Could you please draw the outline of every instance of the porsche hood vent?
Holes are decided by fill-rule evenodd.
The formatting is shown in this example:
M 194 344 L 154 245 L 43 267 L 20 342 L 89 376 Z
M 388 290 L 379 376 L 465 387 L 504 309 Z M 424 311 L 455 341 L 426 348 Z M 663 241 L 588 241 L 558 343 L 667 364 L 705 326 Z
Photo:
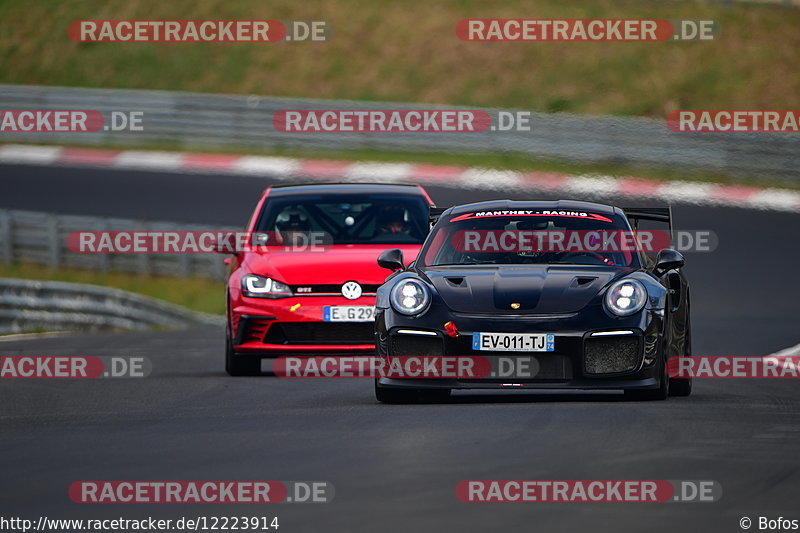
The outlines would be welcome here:
M 424 272 L 450 309 L 456 312 L 471 313 L 483 313 L 493 311 L 508 313 L 515 312 L 522 314 L 551 314 L 576 312 L 585 307 L 618 272 L 593 269 L 589 267 L 556 267 L 545 265 L 525 266 L 494 266 L 483 268 L 471 266 L 454 272 L 451 266 L 446 269 L 429 269 Z

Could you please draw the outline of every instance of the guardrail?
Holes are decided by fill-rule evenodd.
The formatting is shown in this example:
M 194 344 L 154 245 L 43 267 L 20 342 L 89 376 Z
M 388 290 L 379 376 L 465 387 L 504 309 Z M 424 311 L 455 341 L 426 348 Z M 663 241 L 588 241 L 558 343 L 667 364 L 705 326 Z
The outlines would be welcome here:
M 531 113 L 532 131 L 489 131 L 477 133 L 286 133 L 275 130 L 271 119 L 277 111 L 289 109 L 457 109 L 452 106 L 265 97 L 136 90 L 121 90 L 9 85 L 0 84 L 0 109 L 93 109 L 108 116 L 111 111 L 143 112 L 143 132 L 101 131 L 90 133 L 0 133 L 2 141 L 132 146 L 162 142 L 186 149 L 205 149 L 224 146 L 255 148 L 305 147 L 342 150 L 377 149 L 404 151 L 439 151 L 455 153 L 482 153 L 515 152 L 543 158 L 555 158 L 573 161 L 627 163 L 683 169 L 696 172 L 718 172 L 757 179 L 793 181 L 800 179 L 800 136 L 789 134 L 704 133 L 696 134 L 670 132 L 664 121 L 644 118 Z
M 146 329 L 154 327 L 180 328 L 195 325 L 223 325 L 225 317 L 195 312 L 155 299 L 116 289 L 92 285 L 47 281 L 35 281 L 20 279 L 0 278 L 0 334 L 19 333 L 41 330 L 91 330 L 112 328 L 117 329 Z
M 68 267 L 101 271 L 114 270 L 139 274 L 206 277 L 214 279 L 224 279 L 226 272 L 223 254 L 82 254 L 71 252 L 67 246 L 67 236 L 74 231 L 236 231 L 240 228 L 210 226 L 165 222 L 53 214 L 40 212 L 0 209 L 0 261 L 4 263 L 28 263 L 45 265 L 53 268 Z

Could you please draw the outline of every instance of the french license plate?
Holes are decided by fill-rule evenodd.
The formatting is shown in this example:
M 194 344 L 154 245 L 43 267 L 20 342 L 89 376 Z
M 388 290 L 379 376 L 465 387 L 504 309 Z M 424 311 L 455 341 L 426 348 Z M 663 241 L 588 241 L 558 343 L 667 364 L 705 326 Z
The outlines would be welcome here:
M 325 306 L 323 309 L 323 321 L 330 322 L 372 322 L 374 319 L 374 306 Z
M 530 333 L 518 334 L 496 333 L 486 332 L 473 332 L 472 345 L 473 350 L 482 351 L 532 352 L 549 352 L 554 351 L 554 334 L 532 334 Z

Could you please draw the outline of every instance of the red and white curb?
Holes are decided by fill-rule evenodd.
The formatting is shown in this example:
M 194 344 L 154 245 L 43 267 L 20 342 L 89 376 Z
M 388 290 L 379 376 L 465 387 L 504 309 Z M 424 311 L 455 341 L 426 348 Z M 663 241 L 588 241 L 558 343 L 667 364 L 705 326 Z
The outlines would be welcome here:
M 619 197 L 660 200 L 665 202 L 728 206 L 800 213 L 800 192 L 786 189 L 680 181 L 660 181 L 629 177 L 617 177 L 597 175 L 575 175 L 553 172 L 524 172 L 457 166 L 403 163 L 358 162 L 261 156 L 128 150 L 114 150 L 50 146 L 5 144 L 0 146 L 0 163 L 66 166 L 81 166 L 173 172 L 207 172 L 287 179 L 358 182 L 413 183 L 495 191 L 523 191 L 560 193 L 576 199 Z

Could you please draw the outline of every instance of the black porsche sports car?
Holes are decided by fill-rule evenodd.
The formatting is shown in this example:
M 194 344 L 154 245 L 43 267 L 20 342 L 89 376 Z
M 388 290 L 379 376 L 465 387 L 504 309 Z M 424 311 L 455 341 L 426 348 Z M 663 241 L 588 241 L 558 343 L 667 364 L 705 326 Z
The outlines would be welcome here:
M 643 219 L 672 225 L 670 208 L 631 209 L 578 201 L 516 201 L 502 200 L 455 206 L 431 215 L 433 226 L 415 262 L 405 266 L 400 249 L 386 250 L 378 260 L 380 266 L 395 271 L 377 291 L 375 333 L 377 355 L 384 366 L 403 357 L 478 357 L 490 362 L 492 372 L 477 377 L 460 375 L 437 378 L 382 375 L 374 381 L 377 400 L 392 403 L 446 399 L 452 389 L 621 389 L 632 399 L 664 399 L 669 395 L 689 396 L 692 380 L 671 378 L 667 370 L 667 359 L 691 354 L 689 283 L 683 273 L 684 257 L 676 250 L 665 248 L 652 259 L 637 246 L 627 247 L 619 245 L 564 247 L 536 244 L 535 235 L 543 235 L 549 243 L 556 234 L 579 236 L 575 242 L 599 244 L 613 242 L 613 234 L 632 235 Z

